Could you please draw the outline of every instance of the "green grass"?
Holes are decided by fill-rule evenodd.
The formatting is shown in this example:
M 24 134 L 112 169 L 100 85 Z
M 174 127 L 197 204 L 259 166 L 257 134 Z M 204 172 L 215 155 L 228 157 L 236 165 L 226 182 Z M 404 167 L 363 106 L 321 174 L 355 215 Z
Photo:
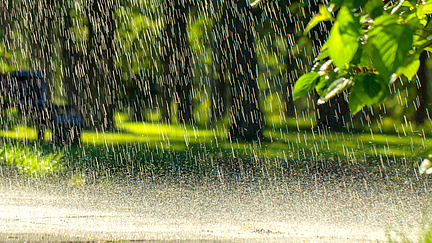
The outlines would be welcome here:
M 92 173 L 99 177 L 105 174 L 126 175 L 145 175 L 178 174 L 186 173 L 203 174 L 211 173 L 221 160 L 238 159 L 255 160 L 265 163 L 265 167 L 273 173 L 284 163 L 285 167 L 293 165 L 300 166 L 318 161 L 332 161 L 336 163 L 379 166 L 380 170 L 403 166 L 407 169 L 412 169 L 415 164 L 430 152 L 430 137 L 423 132 L 410 131 L 403 135 L 395 133 L 380 133 L 372 130 L 362 133 L 329 133 L 321 134 L 312 130 L 310 120 L 292 120 L 272 126 L 265 130 L 265 140 L 252 143 L 229 141 L 226 127 L 222 126 L 212 129 L 208 129 L 179 125 L 154 123 L 130 122 L 125 115 L 120 114 L 116 115 L 117 132 L 107 132 L 85 131 L 82 135 L 82 145 L 63 148 L 49 143 L 39 144 L 35 143 L 36 133 L 34 129 L 23 126 L 17 126 L 8 131 L 0 131 L 0 136 L 4 139 L 2 153 L 6 156 L 0 157 L 0 163 L 16 167 L 25 174 L 34 175 L 48 175 L 58 173 Z M 44 136 L 49 139 L 50 130 Z
M 31 147 L 20 144 L 15 145 L 5 144 L 0 149 L 0 164 L 3 163 L 3 164 L 16 167 L 18 170 L 28 175 L 41 177 L 51 176 L 62 171 L 63 169 L 62 160 L 63 156 L 61 152 L 53 152 L 45 153 L 36 147 Z

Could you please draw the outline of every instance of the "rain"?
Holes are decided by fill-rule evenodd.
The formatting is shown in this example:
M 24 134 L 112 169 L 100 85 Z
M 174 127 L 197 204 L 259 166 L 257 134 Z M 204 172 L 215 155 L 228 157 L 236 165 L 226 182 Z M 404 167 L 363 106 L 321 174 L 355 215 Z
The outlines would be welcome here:
M 321 97 L 317 87 L 296 98 L 293 87 L 302 75 L 314 72 L 328 81 L 333 78 L 335 64 L 329 57 L 321 58 L 334 21 L 321 22 L 309 29 L 311 19 L 325 11 L 324 3 L 336 9 L 332 1 L 295 0 L 54 0 L 0 0 L 0 242 L 50 241 L 183 241 L 274 242 L 383 242 L 393 241 L 422 242 L 432 239 L 432 216 L 429 177 L 432 172 L 432 122 L 429 112 L 432 108 L 429 95 L 432 64 L 427 51 L 417 54 L 419 69 L 412 77 L 394 76 L 386 86 L 386 97 L 353 113 L 349 95 L 351 88 L 334 90 Z M 393 14 L 405 6 L 395 1 L 374 1 Z M 354 67 L 354 73 L 379 73 L 375 67 Z M 352 86 L 356 79 L 343 76 L 340 86 Z

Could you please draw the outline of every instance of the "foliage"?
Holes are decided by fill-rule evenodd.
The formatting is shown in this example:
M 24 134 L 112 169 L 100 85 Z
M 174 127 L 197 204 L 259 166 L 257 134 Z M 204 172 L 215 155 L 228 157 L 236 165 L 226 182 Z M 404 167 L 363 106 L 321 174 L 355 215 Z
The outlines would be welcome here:
M 384 2 L 380 0 L 354 1 L 333 0 L 326 5 L 320 7 L 320 12 L 308 24 L 306 31 L 310 30 L 323 21 L 334 21 L 328 39 L 321 49 L 321 53 L 316 57 L 314 66 L 310 72 L 300 77 L 297 82 L 294 89 L 294 97 L 298 98 L 314 88 L 320 96 L 318 103 L 324 103 L 334 96 L 345 90 L 349 90 L 349 107 L 354 114 L 360 111 L 363 107 L 382 102 L 388 94 L 388 84 L 393 83 L 399 76 L 404 76 L 410 80 L 415 76 L 420 65 L 419 57 L 422 52 L 431 50 L 432 40 L 432 26 L 430 22 L 430 14 L 432 14 L 432 1 L 388 1 Z
M 267 170 L 285 165 L 303 169 L 320 161 L 353 165 L 366 165 L 373 169 L 377 176 L 394 171 L 395 167 L 412 174 L 413 167 L 405 161 L 415 162 L 431 151 L 426 145 L 430 142 L 431 130 L 424 135 L 418 133 L 416 127 L 410 129 L 409 125 L 397 128 L 407 134 L 388 133 L 394 128 L 392 124 L 388 124 L 388 128 L 382 128 L 384 133 L 377 132 L 376 128 L 370 134 L 360 133 L 344 134 L 334 133 L 321 135 L 310 130 L 311 120 L 293 119 L 288 122 L 264 131 L 268 140 L 257 143 L 231 143 L 227 137 L 228 130 L 221 127 L 210 130 L 181 125 L 128 121 L 126 115 L 117 115 L 116 120 L 118 131 L 101 133 L 94 131 L 83 131 L 80 146 L 58 147 L 48 143 L 31 145 L 36 138 L 36 130 L 15 127 L 10 131 L 0 133 L 7 145 L 3 146 L 4 155 L 0 159 L 0 170 L 3 165 L 11 166 L 26 175 L 39 176 L 66 175 L 70 185 L 84 185 L 85 174 L 90 177 L 97 176 L 151 176 L 173 174 L 207 175 L 218 170 L 216 162 L 255 159 L 264 163 L 263 167 L 257 167 L 257 170 Z M 26 146 L 19 142 L 25 140 Z
M 122 74 L 128 76 L 124 78 L 130 79 L 130 73 L 139 74 L 144 70 L 149 70 L 150 73 L 155 74 L 159 72 L 161 64 L 154 61 L 161 58 L 160 50 L 161 42 L 161 35 L 164 28 L 163 17 L 157 15 L 152 12 L 153 8 L 142 10 L 125 5 L 116 10 L 117 23 L 116 36 L 116 42 L 119 52 L 116 65 L 124 71 Z
M 6 73 L 11 71 L 14 69 L 12 65 L 10 64 L 10 60 L 12 57 L 12 53 L 8 51 L 4 42 L 3 41 L 4 35 L 0 28 L 0 73 Z
M 36 148 L 31 148 L 27 146 L 23 145 L 14 145 L 7 144 L 0 149 L 0 164 L 4 164 L 17 167 L 19 171 L 25 174 L 33 176 L 48 176 L 60 171 L 62 167 L 61 162 L 63 155 L 60 153 L 52 153 L 44 154 Z

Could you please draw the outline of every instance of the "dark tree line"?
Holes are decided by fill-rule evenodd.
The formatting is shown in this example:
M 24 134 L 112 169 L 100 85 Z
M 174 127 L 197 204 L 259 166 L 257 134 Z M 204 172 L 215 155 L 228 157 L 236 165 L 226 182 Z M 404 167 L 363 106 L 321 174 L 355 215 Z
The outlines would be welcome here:
M 254 44 L 254 22 L 248 0 L 226 1 L 222 3 L 213 0 L 213 10 L 220 10 L 220 16 L 214 24 L 215 36 L 213 46 L 215 54 L 215 62 L 218 79 L 212 85 L 212 108 L 211 115 L 212 119 L 222 118 L 227 109 L 231 124 L 230 135 L 233 139 L 256 140 L 262 137 L 262 116 L 259 105 L 259 94 L 257 82 L 258 69 Z M 187 41 L 187 16 L 191 2 L 182 0 L 165 1 L 166 17 L 166 41 L 164 61 L 164 68 L 163 99 L 164 103 L 162 111 L 163 121 L 169 121 L 169 105 L 172 99 L 178 104 L 178 118 L 180 122 L 190 124 L 194 123 L 191 92 L 192 87 L 190 65 L 190 52 Z
M 31 60 L 30 66 L 43 71 L 49 85 L 53 85 L 55 69 L 54 60 L 54 43 L 60 43 L 63 80 L 68 104 L 77 107 L 83 114 L 85 126 L 106 130 L 114 127 L 113 115 L 115 107 L 119 76 L 116 71 L 115 60 L 117 53 L 115 41 L 116 20 L 115 13 L 122 2 L 106 0 L 88 0 L 78 1 L 82 8 L 81 18 L 77 17 L 76 1 L 62 0 L 47 0 L 16 3 L 12 1 L 3 1 L 1 7 L 4 13 L 12 13 L 11 9 L 16 10 L 28 21 L 26 30 L 30 45 L 28 49 Z M 229 110 L 231 125 L 230 133 L 232 138 L 251 140 L 257 139 L 262 136 L 262 116 L 259 109 L 257 78 L 257 64 L 254 46 L 254 34 L 251 10 L 247 0 L 239 1 L 224 1 L 221 10 L 224 16 L 218 24 L 225 32 L 217 45 L 222 48 L 218 56 L 220 84 L 227 85 L 231 98 L 217 109 Z M 194 124 L 192 100 L 192 79 L 187 27 L 188 16 L 192 2 L 184 0 L 166 0 L 161 2 L 164 10 L 165 32 L 163 36 L 163 52 L 161 60 L 163 68 L 162 89 L 162 101 L 160 105 L 162 121 L 171 122 L 171 104 L 176 103 L 178 110 L 178 121 L 187 124 Z M 9 24 L 15 22 L 9 18 L 18 17 L 11 14 L 3 14 L 0 26 L 8 33 L 12 28 Z M 84 40 L 77 39 L 71 29 L 84 26 L 88 31 Z
M 162 52 L 156 62 L 160 62 L 162 71 L 159 75 L 161 121 L 170 123 L 172 119 L 172 104 L 177 105 L 177 119 L 181 124 L 195 124 L 193 101 L 194 93 L 191 50 L 188 41 L 188 22 L 194 5 L 204 4 L 209 17 L 212 21 L 211 39 L 213 73 L 210 78 L 210 125 L 228 115 L 231 124 L 229 131 L 231 139 L 256 140 L 263 137 L 264 120 L 260 105 L 258 82 L 259 71 L 255 41 L 260 31 L 266 34 L 270 28 L 274 35 L 283 36 L 290 49 L 301 36 L 302 28 L 313 15 L 318 12 L 318 4 L 313 1 L 308 5 L 300 2 L 284 0 L 263 2 L 260 8 L 251 8 L 248 0 L 210 0 L 206 1 L 184 0 L 160 0 L 162 12 L 157 13 L 163 15 L 164 27 L 160 42 Z M 0 28 L 5 39 L 12 39 L 9 35 L 17 25 L 23 25 L 20 19 L 27 19 L 25 31 L 28 38 L 31 68 L 43 70 L 49 85 L 53 85 L 54 76 L 57 68 L 54 62 L 56 55 L 60 57 L 64 87 L 68 104 L 77 107 L 85 117 L 85 126 L 105 130 L 114 128 L 114 111 L 118 106 L 122 70 L 116 66 L 116 60 L 120 58 L 115 34 L 118 27 L 116 10 L 132 4 L 128 1 L 100 0 L 55 0 L 25 1 L 1 0 Z M 282 96 L 285 100 L 285 115 L 292 118 L 297 114 L 291 89 L 301 72 L 298 63 L 307 66 L 304 56 L 312 53 L 296 54 L 290 50 L 284 58 L 286 79 L 280 84 Z M 318 125 L 324 128 L 340 129 L 350 117 L 346 104 L 346 98 L 342 94 L 324 105 L 316 107 Z M 425 71 L 421 68 L 419 74 L 417 107 L 415 119 L 418 124 L 422 123 L 427 115 L 426 111 L 427 95 Z M 318 55 L 320 46 L 325 42 L 330 26 L 320 25 L 313 29 L 308 35 L 316 49 L 311 51 L 314 56 Z M 86 28 L 85 39 L 77 38 L 74 28 Z M 60 46 L 60 56 L 55 46 L 58 42 Z M 135 103 L 137 114 L 141 102 Z M 82 8 L 76 8 L 77 1 Z

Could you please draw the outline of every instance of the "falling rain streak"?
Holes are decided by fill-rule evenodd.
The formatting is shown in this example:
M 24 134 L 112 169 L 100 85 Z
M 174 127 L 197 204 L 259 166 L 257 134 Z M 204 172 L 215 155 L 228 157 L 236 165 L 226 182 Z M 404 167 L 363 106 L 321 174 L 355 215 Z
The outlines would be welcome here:
M 332 27 L 332 22 L 322 22 L 306 34 L 305 29 L 310 19 L 320 12 L 317 1 L 271 0 L 52 0 L 31 1 L 0 0 L 0 194 L 0 236 L 0 242 L 4 234 L 36 233 L 116 240 L 150 240 L 199 239 L 296 241 L 301 240 L 345 241 L 384 240 L 401 236 L 416 240 L 432 219 L 428 212 L 429 180 L 423 175 L 432 173 L 429 160 L 431 131 L 428 76 L 432 75 L 427 54 L 420 56 L 421 68 L 412 81 L 400 77 L 388 86 L 389 96 L 382 104 L 365 107 L 354 116 L 349 110 L 347 90 L 328 100 L 321 100 L 314 91 L 294 101 L 293 86 L 300 76 L 314 69 L 315 58 L 319 55 Z M 317 73 L 325 74 L 332 63 L 328 61 Z M 34 70 L 40 72 L 16 73 L 21 70 Z

